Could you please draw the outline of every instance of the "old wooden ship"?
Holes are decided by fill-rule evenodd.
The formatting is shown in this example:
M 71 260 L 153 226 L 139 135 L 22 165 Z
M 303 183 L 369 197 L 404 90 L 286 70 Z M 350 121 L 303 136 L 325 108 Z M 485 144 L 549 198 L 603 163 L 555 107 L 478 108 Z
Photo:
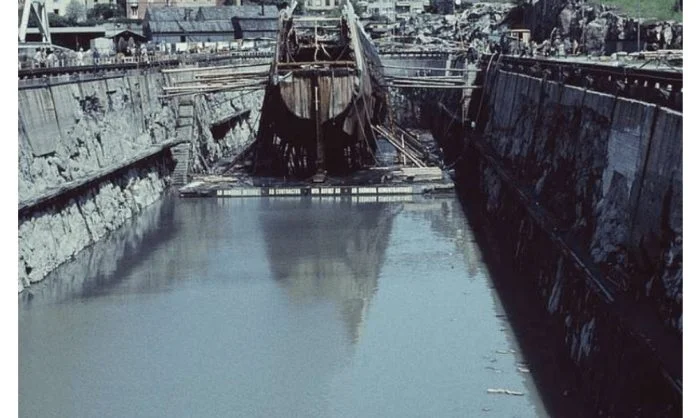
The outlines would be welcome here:
M 314 16 L 294 16 L 294 4 L 280 12 L 279 29 L 274 60 L 271 65 L 257 139 L 255 173 L 265 175 L 321 178 L 325 174 L 344 174 L 374 164 L 376 141 L 371 125 L 381 123 L 386 115 L 386 87 L 378 54 L 361 26 L 349 1 L 343 1 L 340 16 L 332 17 Z

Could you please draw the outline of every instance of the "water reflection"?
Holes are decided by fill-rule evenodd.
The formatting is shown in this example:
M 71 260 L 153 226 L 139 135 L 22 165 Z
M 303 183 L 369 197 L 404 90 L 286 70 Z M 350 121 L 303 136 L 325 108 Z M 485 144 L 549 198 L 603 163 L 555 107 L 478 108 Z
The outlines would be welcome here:
M 482 275 L 486 275 L 487 271 L 482 271 L 482 258 L 471 227 L 467 218 L 461 215 L 461 209 L 457 200 L 453 199 L 434 199 L 419 201 L 405 206 L 404 214 L 428 221 L 432 230 L 440 237 L 453 241 L 456 251 L 452 254 L 463 258 L 467 269 L 468 276 L 473 279 Z
M 176 208 L 172 203 L 172 197 L 167 197 L 144 209 L 141 213 L 104 239 L 78 253 L 74 259 L 60 266 L 46 277 L 43 281 L 33 285 L 19 295 L 20 307 L 34 304 L 63 302 L 74 299 L 86 299 L 106 294 L 121 286 L 137 286 L 132 291 L 136 292 L 155 287 L 160 280 L 172 276 L 164 275 L 128 283 L 129 273 L 145 260 L 147 255 L 159 247 L 167 245 L 177 233 L 176 225 L 171 227 Z
M 318 200 L 290 200 L 284 199 L 268 200 L 264 202 L 265 212 L 260 221 L 264 234 L 266 248 L 274 279 L 280 283 L 294 303 L 307 304 L 331 301 L 340 312 L 350 339 L 355 344 L 358 340 L 372 298 L 378 287 L 379 274 L 384 262 L 384 255 L 390 239 L 393 218 L 402 210 L 403 205 L 390 205 L 383 203 L 363 204 L 351 199 L 331 198 Z M 355 209 L 360 204 L 360 210 Z
M 242 416 L 246 417 L 409 416 L 478 416 L 485 410 L 492 416 L 538 416 L 533 385 L 528 396 L 502 398 L 485 394 L 489 386 L 523 390 L 527 378 L 517 372 L 516 363 L 523 360 L 505 332 L 501 331 L 495 300 L 467 224 L 455 199 L 416 199 L 411 203 L 384 203 L 373 197 L 352 200 L 332 199 L 195 199 L 164 201 L 105 241 L 57 271 L 55 279 L 36 289 L 19 314 L 19 404 L 21 416 Z

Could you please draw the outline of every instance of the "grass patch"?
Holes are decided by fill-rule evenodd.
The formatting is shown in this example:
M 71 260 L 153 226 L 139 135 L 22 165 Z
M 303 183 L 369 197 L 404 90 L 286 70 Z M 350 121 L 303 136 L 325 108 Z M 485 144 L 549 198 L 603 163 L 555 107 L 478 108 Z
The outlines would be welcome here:
M 644 20 L 650 19 L 683 21 L 683 13 L 674 11 L 673 7 L 676 0 L 640 0 L 640 18 Z M 601 3 L 610 6 L 615 6 L 625 14 L 634 18 L 638 16 L 638 0 L 600 0 Z

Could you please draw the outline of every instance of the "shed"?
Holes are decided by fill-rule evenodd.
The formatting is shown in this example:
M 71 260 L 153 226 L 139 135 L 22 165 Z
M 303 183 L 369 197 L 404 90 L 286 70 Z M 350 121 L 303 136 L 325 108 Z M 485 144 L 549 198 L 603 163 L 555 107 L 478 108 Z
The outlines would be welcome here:
M 134 42 L 139 43 L 147 42 L 147 38 L 141 34 L 127 29 L 123 30 L 115 31 L 108 31 L 106 35 L 107 38 L 111 39 L 116 43 L 120 37 L 126 40 L 133 37 Z

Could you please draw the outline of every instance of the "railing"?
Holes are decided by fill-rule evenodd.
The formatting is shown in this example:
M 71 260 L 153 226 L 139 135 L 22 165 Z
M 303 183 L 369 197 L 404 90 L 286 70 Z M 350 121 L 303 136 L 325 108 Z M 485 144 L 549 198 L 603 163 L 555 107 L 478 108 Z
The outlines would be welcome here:
M 678 111 L 682 111 L 683 103 L 682 91 L 683 83 L 683 74 L 678 71 L 619 66 L 614 66 L 604 63 L 569 61 L 557 59 L 545 59 L 525 58 L 506 55 L 496 59 L 496 69 L 518 73 L 588 89 L 600 92 L 644 101 L 671 108 Z M 483 55 L 482 60 L 486 61 L 490 59 L 491 55 Z
M 93 72 L 142 68 L 151 68 L 168 67 L 201 63 L 213 63 L 233 59 L 244 59 L 267 58 L 274 56 L 272 52 L 262 51 L 244 51 L 221 54 L 199 53 L 165 54 L 153 54 L 133 56 L 114 56 L 94 58 L 88 55 L 81 60 L 76 58 L 64 59 L 57 59 L 52 62 L 41 65 L 34 60 L 19 62 L 18 74 L 19 78 L 29 78 L 56 75 L 67 73 Z

